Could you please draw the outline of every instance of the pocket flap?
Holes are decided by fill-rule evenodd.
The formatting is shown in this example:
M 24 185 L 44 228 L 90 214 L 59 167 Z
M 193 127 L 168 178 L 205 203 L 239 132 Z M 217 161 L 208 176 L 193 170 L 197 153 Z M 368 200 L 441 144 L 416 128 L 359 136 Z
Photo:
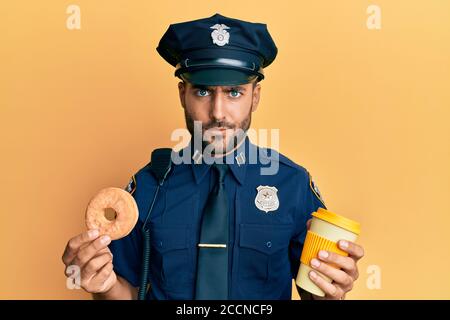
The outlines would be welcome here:
M 151 241 L 154 247 L 161 253 L 173 250 L 184 249 L 188 247 L 187 234 L 188 227 L 184 226 L 172 226 L 168 227 L 156 227 L 152 229 L 153 233 L 150 234 Z
M 240 246 L 253 249 L 269 255 L 278 251 L 284 248 L 288 248 L 289 244 L 291 229 L 291 225 L 268 225 L 246 224 L 240 224 Z

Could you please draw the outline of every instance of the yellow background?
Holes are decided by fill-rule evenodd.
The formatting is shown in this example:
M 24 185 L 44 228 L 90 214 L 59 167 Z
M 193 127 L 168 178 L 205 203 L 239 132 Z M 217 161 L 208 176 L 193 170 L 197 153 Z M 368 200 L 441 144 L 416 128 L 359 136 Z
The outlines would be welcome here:
M 266 23 L 279 49 L 277 60 L 266 70 L 267 79 L 262 82 L 262 101 L 253 119 L 253 128 L 280 128 L 280 151 L 309 170 L 319 186 L 329 209 L 361 222 L 363 231 L 359 241 L 365 248 L 366 255 L 359 265 L 361 276 L 348 299 L 450 299 L 450 203 L 450 124 L 450 1 L 386 1 L 119 1 L 79 0 L 75 1 L 2 1 L 0 8 L 0 119 L 1 149 L 0 298 L 83 299 L 91 297 L 80 290 L 66 290 L 61 254 L 68 238 L 84 230 L 83 214 L 88 200 L 99 189 L 108 186 L 124 186 L 133 173 L 147 163 L 153 147 L 174 146 L 169 137 L 173 129 L 185 126 L 172 67 L 160 58 L 154 48 L 170 23 L 197 19 L 218 13 L 245 20 Z M 368 30 L 366 8 L 371 4 L 380 5 L 382 12 L 382 30 Z M 81 7 L 81 30 L 68 30 L 66 8 L 71 3 Z M 370 264 L 381 267 L 381 290 L 370 290 L 366 284 Z

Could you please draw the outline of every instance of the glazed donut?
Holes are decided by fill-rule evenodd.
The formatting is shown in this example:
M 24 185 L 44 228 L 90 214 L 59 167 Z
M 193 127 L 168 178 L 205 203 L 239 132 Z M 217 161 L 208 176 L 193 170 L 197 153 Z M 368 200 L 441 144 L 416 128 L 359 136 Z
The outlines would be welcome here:
M 123 189 L 113 187 L 109 187 L 101 190 L 91 199 L 87 207 L 85 219 L 87 228 L 90 229 L 98 229 L 100 235 L 109 235 L 112 240 L 117 240 L 129 234 L 137 222 L 138 216 L 138 207 L 132 195 Z M 106 216 L 106 211 L 111 209 L 115 211 L 116 215 L 115 219 L 109 220 Z

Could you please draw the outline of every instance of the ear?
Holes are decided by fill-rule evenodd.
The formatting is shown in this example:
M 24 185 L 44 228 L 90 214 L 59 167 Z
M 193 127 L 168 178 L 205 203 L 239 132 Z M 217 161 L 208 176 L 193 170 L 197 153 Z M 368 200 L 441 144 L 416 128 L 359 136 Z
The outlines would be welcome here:
M 180 101 L 183 108 L 185 108 L 185 99 L 186 83 L 185 83 L 181 81 L 178 83 L 179 95 Z
M 260 99 L 261 86 L 258 82 L 255 86 L 254 90 L 253 88 L 252 103 L 253 101 L 251 112 L 257 111 L 255 110 L 257 109 Z

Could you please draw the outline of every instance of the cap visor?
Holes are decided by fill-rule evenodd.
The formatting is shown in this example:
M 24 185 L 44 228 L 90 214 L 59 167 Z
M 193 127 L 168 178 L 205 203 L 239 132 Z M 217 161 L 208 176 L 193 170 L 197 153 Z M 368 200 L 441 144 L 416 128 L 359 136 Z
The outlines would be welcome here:
M 215 86 L 219 85 L 226 86 L 238 85 L 245 84 L 250 82 L 258 76 L 242 71 L 229 69 L 219 68 L 212 68 L 210 69 L 204 69 L 187 72 L 180 75 L 182 79 L 196 85 Z

